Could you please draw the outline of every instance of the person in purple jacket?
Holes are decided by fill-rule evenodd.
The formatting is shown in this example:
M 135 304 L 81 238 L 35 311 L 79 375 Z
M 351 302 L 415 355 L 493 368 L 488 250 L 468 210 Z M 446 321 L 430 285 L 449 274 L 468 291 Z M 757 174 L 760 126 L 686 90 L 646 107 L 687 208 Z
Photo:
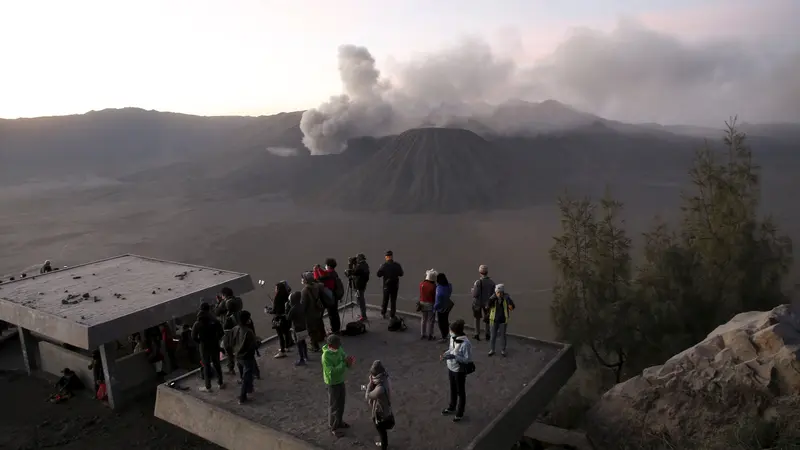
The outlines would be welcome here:
M 452 286 L 444 273 L 438 273 L 436 280 L 437 285 L 436 290 L 434 306 L 434 311 L 436 314 L 436 319 L 438 323 L 441 336 L 440 342 L 447 342 L 449 335 L 449 314 L 452 309 L 454 304 L 451 298 L 452 292 Z

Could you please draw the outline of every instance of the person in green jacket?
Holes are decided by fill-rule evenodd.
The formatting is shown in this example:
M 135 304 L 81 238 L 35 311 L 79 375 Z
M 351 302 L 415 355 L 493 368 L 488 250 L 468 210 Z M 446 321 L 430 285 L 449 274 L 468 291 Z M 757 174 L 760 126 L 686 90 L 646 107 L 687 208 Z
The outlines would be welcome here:
M 341 430 L 349 428 L 349 425 L 343 421 L 343 414 L 346 400 L 345 379 L 346 371 L 355 363 L 355 358 L 347 355 L 341 345 L 341 340 L 339 336 L 332 334 L 327 337 L 326 343 L 323 347 L 323 351 L 321 361 L 323 372 L 323 378 L 328 390 L 329 404 L 329 425 L 331 433 L 337 438 L 343 435 Z

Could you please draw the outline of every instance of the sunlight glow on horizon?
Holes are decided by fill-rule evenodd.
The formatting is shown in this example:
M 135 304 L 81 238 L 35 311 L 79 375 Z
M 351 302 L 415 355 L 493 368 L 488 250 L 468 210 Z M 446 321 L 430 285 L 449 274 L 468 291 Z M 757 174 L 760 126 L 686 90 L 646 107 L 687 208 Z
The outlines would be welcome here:
M 719 8 L 719 0 L 655 0 L 646 6 L 629 0 L 609 0 L 604 9 L 589 0 L 570 0 L 556 5 L 535 0 L 505 0 L 502 7 L 475 0 L 441 0 L 435 6 L 421 0 L 360 2 L 356 0 L 341 0 L 334 4 L 316 0 L 300 0 L 287 4 L 279 0 L 166 0 L 112 1 L 95 0 L 4 0 L 0 5 L 0 40 L 5 64 L 0 74 L 0 118 L 11 118 L 73 114 L 109 108 L 135 107 L 202 115 L 261 115 L 310 108 L 340 91 L 335 50 L 342 43 L 364 45 L 374 54 L 382 70 L 387 59 L 405 59 L 419 52 L 435 50 L 467 34 L 481 35 L 518 59 L 530 61 L 550 53 L 571 27 L 608 28 L 620 14 L 635 16 L 656 27 L 692 34 L 687 24 L 695 8 Z

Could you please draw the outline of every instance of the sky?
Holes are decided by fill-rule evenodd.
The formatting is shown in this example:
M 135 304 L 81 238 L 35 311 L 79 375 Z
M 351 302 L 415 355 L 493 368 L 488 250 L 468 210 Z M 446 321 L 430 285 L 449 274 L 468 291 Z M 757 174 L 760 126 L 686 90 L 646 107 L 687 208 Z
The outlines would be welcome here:
M 467 48 L 487 48 L 493 60 L 513 65 L 514 81 L 504 80 L 502 92 L 486 93 L 486 102 L 517 98 L 540 101 L 552 97 L 593 113 L 631 121 L 702 122 L 708 111 L 689 102 L 718 103 L 725 109 L 751 108 L 753 120 L 800 120 L 800 61 L 799 0 L 495 0 L 292 0 L 1 0 L 0 5 L 0 118 L 11 118 L 69 114 L 129 106 L 202 115 L 258 115 L 312 108 L 343 92 L 338 48 L 345 43 L 367 48 L 382 79 L 404 86 L 404 93 L 424 93 L 410 84 L 430 82 L 419 69 L 429 61 L 445 61 Z M 461 66 L 455 71 L 437 73 L 455 84 L 470 86 L 463 78 L 486 68 Z M 739 93 L 741 89 L 767 92 L 762 99 Z M 741 111 L 723 111 L 725 116 Z

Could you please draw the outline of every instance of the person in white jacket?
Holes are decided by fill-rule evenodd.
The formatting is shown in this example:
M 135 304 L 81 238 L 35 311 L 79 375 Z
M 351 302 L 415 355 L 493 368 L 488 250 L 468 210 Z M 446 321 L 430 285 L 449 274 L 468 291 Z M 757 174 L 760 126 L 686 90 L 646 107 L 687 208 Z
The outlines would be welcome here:
M 449 415 L 454 413 L 453 422 L 457 422 L 461 421 L 464 415 L 466 399 L 466 381 L 469 366 L 475 367 L 472 364 L 472 350 L 471 343 L 464 332 L 465 324 L 464 320 L 457 320 L 450 325 L 450 338 L 449 349 L 440 356 L 440 360 L 446 361 L 448 371 L 450 390 L 449 406 L 442 411 L 442 415 Z

